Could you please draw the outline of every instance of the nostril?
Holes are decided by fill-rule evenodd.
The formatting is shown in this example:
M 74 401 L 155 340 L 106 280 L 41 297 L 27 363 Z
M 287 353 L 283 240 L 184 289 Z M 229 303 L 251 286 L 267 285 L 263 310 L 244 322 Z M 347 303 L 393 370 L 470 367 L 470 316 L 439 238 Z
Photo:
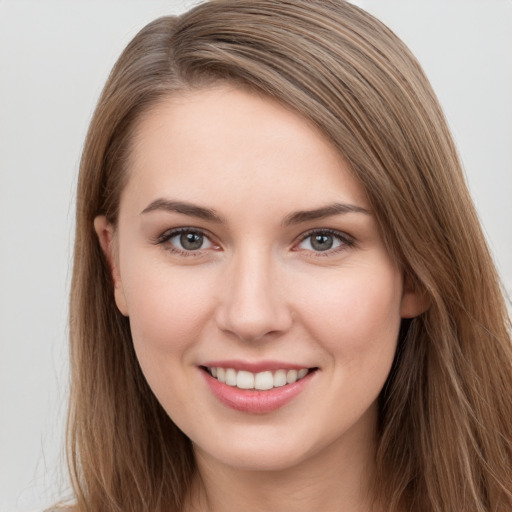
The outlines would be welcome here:
M 268 261 L 258 261 L 259 256 L 245 249 L 233 264 L 233 269 L 223 276 L 223 280 L 215 314 L 216 323 L 220 330 L 246 341 L 257 341 L 269 335 L 275 336 L 289 329 L 292 322 L 290 312 L 285 298 Z
M 259 341 L 265 338 L 274 338 L 289 330 L 292 323 L 291 315 L 286 311 L 279 311 L 279 307 L 274 307 L 269 304 L 264 308 L 254 308 L 251 310 L 239 311 L 243 308 L 235 305 L 231 311 L 220 311 L 217 317 L 217 325 L 220 330 L 244 341 Z

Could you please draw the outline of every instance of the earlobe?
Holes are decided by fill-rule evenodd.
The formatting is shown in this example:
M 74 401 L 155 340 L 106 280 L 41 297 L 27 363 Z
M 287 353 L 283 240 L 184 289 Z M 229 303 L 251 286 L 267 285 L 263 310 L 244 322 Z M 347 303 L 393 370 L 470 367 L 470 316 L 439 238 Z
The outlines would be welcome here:
M 420 315 L 429 309 L 431 304 L 429 295 L 421 288 L 412 284 L 408 278 L 404 284 L 404 290 L 401 305 L 401 318 L 414 318 Z
M 114 293 L 116 304 L 119 310 L 123 315 L 128 316 L 128 310 L 125 296 L 120 273 L 119 266 L 115 244 L 116 244 L 114 228 L 103 214 L 94 218 L 94 228 L 103 252 L 107 260 L 109 266 L 114 287 Z

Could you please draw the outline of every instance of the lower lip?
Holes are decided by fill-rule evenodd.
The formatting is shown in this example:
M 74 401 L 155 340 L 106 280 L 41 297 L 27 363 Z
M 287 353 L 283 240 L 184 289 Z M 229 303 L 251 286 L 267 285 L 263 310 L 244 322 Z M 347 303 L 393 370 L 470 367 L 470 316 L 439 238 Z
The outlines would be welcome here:
M 301 379 L 294 383 L 264 391 L 252 390 L 245 390 L 222 383 L 205 371 L 201 370 L 208 385 L 214 396 L 223 404 L 235 410 L 247 413 L 256 414 L 260 414 L 269 413 L 279 409 L 287 404 L 300 394 L 306 385 L 310 382 L 311 378 L 315 372 L 311 372 Z

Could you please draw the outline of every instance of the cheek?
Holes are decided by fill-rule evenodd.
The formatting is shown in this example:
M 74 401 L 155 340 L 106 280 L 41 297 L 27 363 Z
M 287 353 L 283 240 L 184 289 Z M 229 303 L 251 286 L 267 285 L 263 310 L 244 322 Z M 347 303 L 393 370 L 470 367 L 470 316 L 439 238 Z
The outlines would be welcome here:
M 126 268 L 126 288 L 125 292 L 129 309 L 129 320 L 135 352 L 145 378 L 159 401 L 174 420 L 179 422 L 180 418 L 195 417 L 195 391 L 185 384 L 196 371 L 194 360 L 194 353 L 203 332 L 211 317 L 211 302 L 212 290 L 211 281 L 197 272 L 176 271 L 167 265 L 160 265 L 149 262 L 145 266 L 140 258 L 135 265 Z
M 305 323 L 318 341 L 334 358 L 341 357 L 344 365 L 376 364 L 385 356 L 386 361 L 393 358 L 401 320 L 400 311 L 402 288 L 400 275 L 392 268 L 386 268 L 376 271 L 369 267 L 344 269 L 334 275 L 307 285 L 301 294 L 302 314 Z
M 164 354 L 178 354 L 184 357 L 187 351 L 199 337 L 206 324 L 211 317 L 213 291 L 214 287 L 207 274 L 194 269 L 190 271 L 176 270 L 170 266 L 151 263 L 144 265 L 139 259 L 138 264 L 127 267 L 126 277 L 124 281 L 133 341 L 139 356 L 143 357 L 146 352 L 157 359 Z

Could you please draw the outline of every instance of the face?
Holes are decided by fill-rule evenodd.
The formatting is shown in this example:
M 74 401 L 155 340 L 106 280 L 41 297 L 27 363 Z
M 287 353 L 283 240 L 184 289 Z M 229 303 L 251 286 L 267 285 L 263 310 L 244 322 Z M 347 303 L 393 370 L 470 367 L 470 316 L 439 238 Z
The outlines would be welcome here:
M 341 156 L 327 140 L 306 121 L 268 98 L 223 86 L 170 98 L 147 114 L 138 125 L 130 162 L 128 183 L 121 196 L 119 220 L 115 231 L 101 216 L 94 225 L 113 269 L 116 301 L 121 312 L 129 317 L 136 353 L 148 383 L 167 413 L 191 440 L 200 456 L 230 466 L 257 469 L 282 469 L 313 459 L 328 450 L 359 450 L 376 428 L 376 400 L 393 362 L 401 317 L 417 315 L 418 302 L 413 292 L 405 289 L 400 271 L 387 254 L 365 194 Z

